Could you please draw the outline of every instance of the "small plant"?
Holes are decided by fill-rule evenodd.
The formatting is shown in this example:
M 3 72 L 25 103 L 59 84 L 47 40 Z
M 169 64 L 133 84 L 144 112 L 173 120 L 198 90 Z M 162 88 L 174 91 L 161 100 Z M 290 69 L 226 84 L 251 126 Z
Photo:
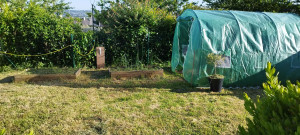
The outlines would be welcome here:
M 300 119 L 300 108 L 299 104 L 300 100 L 300 83 L 294 84 L 287 80 L 287 87 L 280 84 L 281 83 L 278 79 L 278 72 L 276 75 L 276 71 L 274 67 L 271 67 L 271 63 L 269 61 L 267 65 L 266 72 L 267 82 L 263 84 L 264 91 L 265 95 L 261 98 L 258 97 L 256 102 L 251 100 L 246 93 L 244 94 L 245 102 L 244 106 L 247 111 L 254 117 L 251 119 L 247 118 L 247 122 L 248 130 L 241 126 L 239 126 L 239 130 L 240 134 L 246 135 L 269 134 L 280 134 L 282 135 L 287 134 L 291 134 L 300 135 L 300 127 L 299 123 Z
M 214 66 L 214 74 L 210 76 L 208 76 L 212 79 L 223 79 L 224 77 L 225 76 L 216 73 L 217 66 L 223 63 L 224 63 L 224 58 L 223 56 L 219 54 L 209 53 L 207 56 L 207 64 Z
M 130 65 L 128 60 L 125 54 L 121 54 L 121 57 L 120 62 L 121 66 L 126 67 L 124 68 L 128 68 Z
M 207 64 L 214 66 L 214 74 L 209 76 L 208 79 L 210 86 L 210 90 L 216 92 L 221 92 L 224 79 L 224 76 L 216 73 L 217 72 L 216 70 L 217 66 L 223 63 L 224 63 L 224 59 L 222 55 L 218 54 L 210 53 L 207 56 Z
M 13 69 L 9 66 L 0 66 L 0 72 L 4 72 L 11 71 Z
M 212 79 L 223 79 L 225 77 L 222 75 L 218 74 L 215 74 L 208 76 Z
M 42 68 L 46 65 L 45 64 L 41 62 L 38 62 L 36 66 L 37 69 Z
M 136 64 L 136 69 L 139 70 L 145 70 L 145 65 L 141 62 L 143 61 L 137 61 Z

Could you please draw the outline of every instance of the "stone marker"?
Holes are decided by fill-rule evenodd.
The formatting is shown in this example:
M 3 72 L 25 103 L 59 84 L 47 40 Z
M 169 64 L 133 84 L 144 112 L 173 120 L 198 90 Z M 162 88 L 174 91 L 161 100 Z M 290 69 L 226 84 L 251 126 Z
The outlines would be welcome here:
M 96 58 L 97 64 L 97 69 L 104 68 L 105 66 L 105 48 L 103 47 L 96 47 L 96 56 L 97 60 Z

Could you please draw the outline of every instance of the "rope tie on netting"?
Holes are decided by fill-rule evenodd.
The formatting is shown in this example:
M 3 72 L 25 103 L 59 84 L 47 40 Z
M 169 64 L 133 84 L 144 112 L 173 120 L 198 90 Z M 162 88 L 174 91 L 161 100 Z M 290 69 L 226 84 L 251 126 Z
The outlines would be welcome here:
M 95 45 L 92 47 L 90 51 L 86 54 L 81 54 L 80 50 L 78 50 L 80 49 L 76 47 L 76 42 L 74 46 L 74 47 L 77 53 L 78 54 L 83 57 L 90 55 L 93 51 L 95 47 Z
M 8 53 L 3 51 L 0 51 L 0 54 L 4 54 L 18 57 L 35 57 L 44 56 L 52 54 L 63 51 L 63 50 L 72 46 L 74 45 L 69 45 L 65 47 L 58 50 L 55 50 L 55 51 L 43 54 L 37 54 L 33 55 L 29 54 L 27 55 L 23 54 L 19 55 L 21 54 Z

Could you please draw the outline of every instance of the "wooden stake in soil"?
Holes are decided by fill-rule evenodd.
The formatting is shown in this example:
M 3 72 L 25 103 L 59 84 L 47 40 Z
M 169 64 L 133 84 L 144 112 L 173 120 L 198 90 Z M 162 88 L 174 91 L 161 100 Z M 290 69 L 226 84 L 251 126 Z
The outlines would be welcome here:
M 105 48 L 103 47 L 96 47 L 96 51 L 97 65 L 97 69 L 104 68 L 105 66 Z

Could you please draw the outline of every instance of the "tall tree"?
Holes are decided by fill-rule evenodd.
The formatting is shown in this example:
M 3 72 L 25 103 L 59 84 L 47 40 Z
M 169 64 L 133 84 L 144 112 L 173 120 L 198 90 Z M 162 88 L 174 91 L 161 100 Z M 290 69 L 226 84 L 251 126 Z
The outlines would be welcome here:
M 300 14 L 299 0 L 204 0 L 207 4 L 209 7 L 217 9 L 233 10 L 250 11 L 270 12 L 288 12 L 293 13 Z
M 159 8 L 167 9 L 168 11 L 173 13 L 173 14 L 177 15 L 181 12 L 183 5 L 184 5 L 189 2 L 187 1 L 189 0 L 152 0 L 157 3 Z
M 12 7 L 18 8 L 22 8 L 23 9 L 27 7 L 28 7 L 29 3 L 34 3 L 41 7 L 46 9 L 48 12 L 58 14 L 63 14 L 65 10 L 70 9 L 69 3 L 65 3 L 64 0 L 29 0 L 31 1 L 25 0 L 0 0 L 0 4 L 5 3 L 10 3 Z
M 185 5 L 190 4 L 195 5 L 198 3 L 189 3 L 188 0 L 118 0 L 114 1 L 106 0 L 99 0 L 101 1 L 97 4 L 104 9 L 109 5 L 112 3 L 118 3 L 123 4 L 135 2 L 148 2 L 152 3 L 153 8 L 157 8 L 166 10 L 171 13 L 175 15 L 178 15 L 182 10 L 184 6 Z

